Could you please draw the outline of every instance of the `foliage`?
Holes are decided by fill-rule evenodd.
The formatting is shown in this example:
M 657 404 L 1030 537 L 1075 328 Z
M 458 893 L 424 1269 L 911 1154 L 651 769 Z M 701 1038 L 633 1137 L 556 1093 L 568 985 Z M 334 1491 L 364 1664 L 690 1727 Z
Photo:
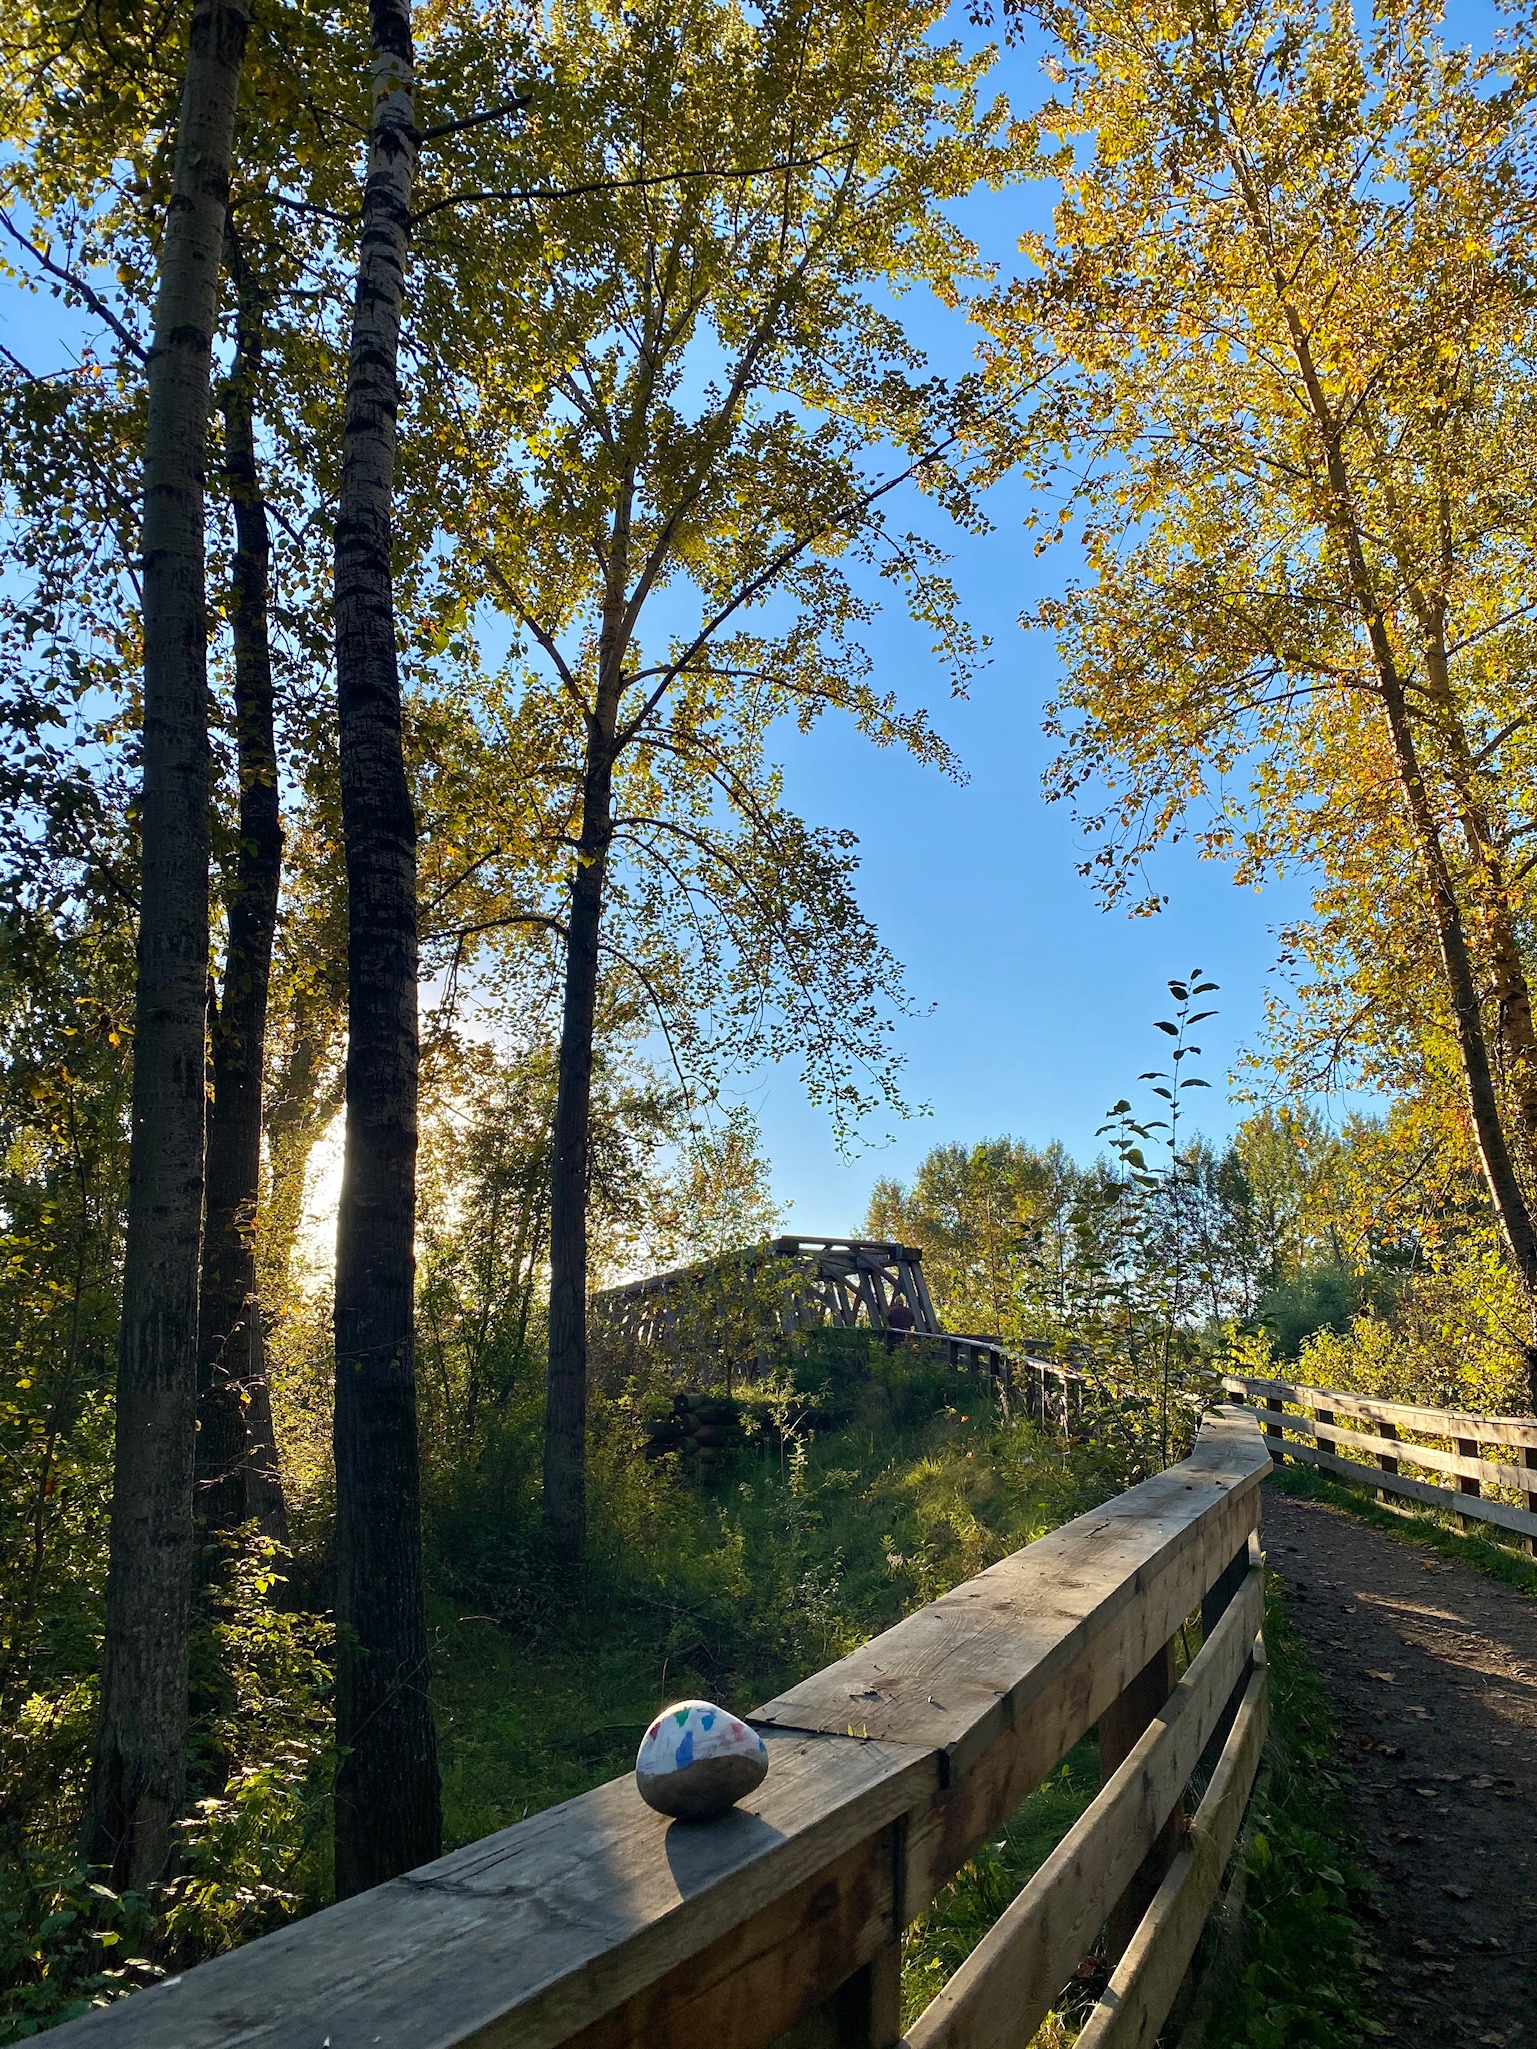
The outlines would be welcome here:
M 1328 1695 L 1296 1629 L 1281 1581 L 1266 1573 L 1265 1647 L 1270 1669 L 1272 1728 L 1241 1848 L 1241 1919 L 1222 1929 L 1199 2004 L 1201 2049 L 1355 2049 L 1379 2037 L 1363 1977 L 1361 1920 L 1373 1904 L 1373 1882 L 1355 1862 L 1351 1825 Z
M 8 1732 L 7 1840 L 0 1878 L 0 2041 L 15 2040 L 152 1980 L 173 1962 L 191 1963 L 222 1950 L 324 1899 L 329 1888 L 326 1826 L 330 1775 L 331 1624 L 286 1606 L 283 1551 L 251 1528 L 227 1547 L 227 1562 L 207 1594 L 193 1653 L 193 1698 L 199 1712 L 191 1775 L 220 1788 L 197 1802 L 183 1826 L 182 1867 L 170 1883 L 148 1895 L 114 1893 L 75 1858 L 73 1837 L 94 1726 L 95 1689 L 89 1676 L 65 1694 L 35 1691 Z
M 965 520 L 973 513 L 951 460 L 971 399 L 932 375 L 887 302 L 916 287 L 955 307 L 986 270 L 945 209 L 953 198 L 1012 173 L 1018 145 L 1006 108 L 981 97 L 987 62 L 936 38 L 934 5 L 749 9 L 707 0 L 658 14 L 584 2 L 550 13 L 526 53 L 539 81 L 526 119 L 481 127 L 467 144 L 482 200 L 533 193 L 501 226 L 497 263 L 480 266 L 483 213 L 445 200 L 422 232 L 422 332 L 437 338 L 437 375 L 418 392 L 420 429 L 465 476 L 447 560 L 460 592 L 438 621 L 447 639 L 486 597 L 512 625 L 512 657 L 479 686 L 484 760 L 528 763 L 525 775 L 485 777 L 487 803 L 456 855 L 477 867 L 526 834 L 532 798 L 544 832 L 545 862 L 500 916 L 562 951 L 574 844 L 602 887 L 604 970 L 650 1003 L 690 1084 L 708 1088 L 727 1065 L 792 1057 L 840 1126 L 894 1095 L 889 1010 L 902 1001 L 897 968 L 855 900 L 853 836 L 802 822 L 785 807 L 776 736 L 836 713 L 873 742 L 954 768 L 925 711 L 905 711 L 875 682 L 863 641 L 873 607 L 844 566 L 852 561 L 901 590 L 961 688 L 977 654 L 931 547 L 888 515 L 887 493 L 906 478 Z M 494 100 L 508 61 L 498 32 L 464 24 L 460 42 Z
M 838 1372 L 840 1424 L 803 1434 L 783 1450 L 769 1440 L 734 1455 L 717 1481 L 701 1487 L 637 1456 L 642 1409 L 626 1397 L 596 1409 L 591 1544 L 586 1574 L 575 1575 L 550 1554 L 538 1520 L 539 1406 L 531 1395 L 506 1420 L 495 1457 L 429 1499 L 447 1829 L 453 1841 L 469 1840 L 626 1769 L 659 1701 L 696 1692 L 743 1706 L 770 1695 L 1021 1544 L 1118 1490 L 1124 1470 L 1109 1453 L 1067 1447 L 1022 1420 L 1006 1421 L 974 1378 L 948 1373 L 936 1406 L 931 1367 L 863 1340 L 871 1373 L 857 1373 L 850 1346 Z
M 1393 0 L 1367 21 L 1313 1 L 1237 0 L 1219 7 L 1044 6 L 1059 91 L 1039 118 L 1063 192 L 1052 235 L 1028 242 L 1042 273 L 1001 296 L 989 316 L 1011 378 L 1024 360 L 1062 367 L 1017 445 L 1040 476 L 1071 446 L 1076 478 L 1055 530 L 1079 520 L 1091 579 L 1040 608 L 1067 665 L 1053 726 L 1065 744 L 1049 785 L 1080 802 L 1101 846 L 1085 865 L 1113 898 L 1136 886 L 1148 847 L 1187 833 L 1248 882 L 1302 862 L 1316 872 L 1315 915 L 1287 935 L 1287 958 L 1311 977 L 1290 1020 L 1278 1018 L 1278 1062 L 1294 1087 L 1359 1078 L 1434 1106 L 1445 1150 L 1479 1172 L 1530 1306 L 1537 1304 L 1537 1243 L 1529 1200 L 1537 1125 L 1537 1051 L 1526 952 L 1534 870 L 1526 854 L 1533 730 L 1526 690 L 1533 533 L 1520 465 L 1530 463 L 1531 293 L 1527 258 L 1533 88 L 1529 27 L 1482 54 L 1440 40 L 1439 10 Z
M 154 1981 L 164 1973 L 145 1952 L 153 1924 L 150 1902 L 138 1893 L 117 1894 L 100 1882 L 86 1866 L 66 1866 L 56 1877 L 21 1880 L 8 1868 L 0 1892 L 0 2030 L 0 2042 L 17 2042 Z

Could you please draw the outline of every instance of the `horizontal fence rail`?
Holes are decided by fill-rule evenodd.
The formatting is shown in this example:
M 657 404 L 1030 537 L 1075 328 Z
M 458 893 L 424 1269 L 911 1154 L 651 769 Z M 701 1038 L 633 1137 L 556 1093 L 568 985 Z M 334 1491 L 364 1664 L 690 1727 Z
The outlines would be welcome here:
M 1375 1487 L 1379 1497 L 1397 1496 L 1454 1513 L 1465 1530 L 1476 1520 L 1523 1535 L 1529 1551 L 1537 1556 L 1537 1419 L 1486 1415 L 1383 1400 L 1266 1377 L 1228 1375 L 1222 1386 L 1241 1401 L 1255 1402 L 1275 1462 L 1290 1458 L 1346 1481 Z M 1401 1471 L 1408 1464 L 1438 1477 L 1427 1482 Z
M 1238 1407 L 1207 1420 L 1187 1460 L 1019 1551 L 757 1710 L 772 1765 L 762 1788 L 715 1824 L 669 1823 L 642 1804 L 631 1778 L 623 1778 L 65 2027 L 58 2037 L 115 2049 L 458 2049 L 576 2049 L 818 2049 L 823 2043 L 885 2049 L 899 2041 L 901 1932 L 1083 1735 L 1098 1725 L 1103 1783 L 1098 1797 L 905 2037 L 909 2049 L 1021 2049 L 1103 1930 L 1112 1975 L 1079 2040 L 1088 2049 L 1150 2044 L 1171 2005 L 1220 1882 L 1255 1774 L 1268 1715 L 1256 1530 L 1268 1453 L 1252 1412 Z M 1200 1649 L 1175 1685 L 1173 1646 L 1199 1608 Z M 1212 1772 L 1192 1815 L 1185 1793 L 1204 1756 Z

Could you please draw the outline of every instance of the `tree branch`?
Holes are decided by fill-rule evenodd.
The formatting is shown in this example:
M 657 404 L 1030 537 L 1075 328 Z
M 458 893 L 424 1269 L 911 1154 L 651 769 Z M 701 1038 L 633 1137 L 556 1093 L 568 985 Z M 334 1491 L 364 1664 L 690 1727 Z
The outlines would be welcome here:
M 708 167 L 644 175 L 621 179 L 596 181 L 572 187 L 543 187 L 463 192 L 446 197 L 413 214 L 413 226 L 417 226 L 444 209 L 461 204 L 519 201 L 561 200 L 650 187 L 696 179 L 744 180 L 785 171 L 814 167 L 828 160 L 829 152 L 816 156 L 738 169 Z
M 42 249 L 19 230 L 5 210 L 0 207 L 0 227 L 46 271 L 79 296 L 115 334 L 122 345 L 141 365 L 148 361 L 148 352 L 98 293 L 72 270 L 58 264 Z

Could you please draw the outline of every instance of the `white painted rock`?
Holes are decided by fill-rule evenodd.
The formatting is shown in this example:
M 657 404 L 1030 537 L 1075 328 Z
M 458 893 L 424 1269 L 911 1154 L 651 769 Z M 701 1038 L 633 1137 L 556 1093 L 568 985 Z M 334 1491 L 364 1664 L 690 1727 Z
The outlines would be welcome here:
M 645 1802 L 661 1813 L 697 1821 L 715 1819 L 763 1782 L 768 1770 L 768 1752 L 758 1732 L 725 1710 L 704 1700 L 681 1701 L 662 1711 L 643 1737 L 636 1760 L 636 1786 Z

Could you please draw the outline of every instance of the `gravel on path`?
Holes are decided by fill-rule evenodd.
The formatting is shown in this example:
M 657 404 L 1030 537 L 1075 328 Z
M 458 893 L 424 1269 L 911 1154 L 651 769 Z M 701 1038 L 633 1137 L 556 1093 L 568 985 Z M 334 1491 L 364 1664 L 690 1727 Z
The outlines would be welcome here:
M 1332 1697 L 1362 1857 L 1380 1882 L 1382 1918 L 1370 1926 L 1368 1960 L 1386 2049 L 1537 2048 L 1537 1601 L 1475 1569 L 1448 1562 L 1426 1546 L 1397 1539 L 1328 1504 L 1293 1499 L 1267 1487 L 1261 1532 L 1269 1564 L 1290 1587 L 1295 1621 Z

